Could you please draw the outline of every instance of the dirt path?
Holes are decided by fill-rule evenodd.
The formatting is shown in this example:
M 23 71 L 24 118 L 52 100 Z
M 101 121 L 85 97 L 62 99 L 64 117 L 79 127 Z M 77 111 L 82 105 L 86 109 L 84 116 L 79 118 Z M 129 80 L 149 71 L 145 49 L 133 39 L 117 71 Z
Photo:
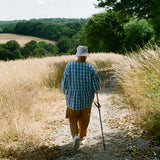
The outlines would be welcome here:
M 52 128 L 52 124 L 49 130 L 47 130 L 47 134 L 49 138 L 49 146 L 53 146 L 57 149 L 54 150 L 54 159 L 53 157 L 50 159 L 67 160 L 83 160 L 87 159 L 92 160 L 92 159 L 99 160 L 122 160 L 137 159 L 156 160 L 160 159 L 160 148 L 153 146 L 150 141 L 143 137 L 143 131 L 139 128 L 135 126 L 134 121 L 130 114 L 131 110 L 122 102 L 122 97 L 116 93 L 112 92 L 113 87 L 111 86 L 107 88 L 103 88 L 101 92 L 99 93 L 99 97 L 101 105 L 101 112 L 103 124 L 104 134 L 105 139 L 106 151 L 104 151 L 101 133 L 100 123 L 99 118 L 98 110 L 93 104 L 90 123 L 88 129 L 87 144 L 81 145 L 79 151 L 72 151 L 72 139 L 70 133 L 68 120 L 64 119 L 65 113 L 65 109 L 61 110 L 55 114 L 55 118 L 61 118 L 62 120 L 57 124 L 56 128 Z M 65 107 L 65 100 L 63 99 L 62 103 Z
M 93 104 L 90 123 L 88 129 L 87 144 L 80 146 L 79 150 L 75 151 L 72 148 L 72 139 L 70 133 L 69 124 L 68 119 L 65 119 L 65 112 L 66 108 L 65 97 L 61 92 L 57 93 L 57 100 L 56 100 L 50 104 L 50 120 L 46 123 L 45 127 L 45 131 L 44 137 L 46 137 L 46 141 L 37 148 L 28 151 L 28 150 L 21 152 L 16 160 L 80 160 L 160 160 L 160 147 L 153 144 L 151 140 L 147 140 L 143 134 L 143 130 L 136 126 L 132 114 L 132 110 L 122 101 L 123 97 L 113 91 L 114 87 L 114 83 L 111 83 L 108 87 L 101 90 L 99 94 L 99 99 L 101 106 L 101 112 L 103 124 L 103 128 L 106 148 L 106 151 L 104 151 L 103 146 L 99 116 L 97 108 Z

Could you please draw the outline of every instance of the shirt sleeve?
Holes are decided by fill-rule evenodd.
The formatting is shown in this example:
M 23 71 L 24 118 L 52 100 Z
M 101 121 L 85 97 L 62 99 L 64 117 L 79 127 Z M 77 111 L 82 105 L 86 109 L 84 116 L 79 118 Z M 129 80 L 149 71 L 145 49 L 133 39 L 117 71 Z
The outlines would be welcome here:
M 101 88 L 101 81 L 97 72 L 95 68 L 93 68 L 92 73 L 92 89 L 94 93 L 100 90 Z
M 62 80 L 61 85 L 61 89 L 64 94 L 65 94 L 65 92 L 67 88 L 68 79 L 69 75 L 69 66 L 70 66 L 68 63 L 64 71 Z

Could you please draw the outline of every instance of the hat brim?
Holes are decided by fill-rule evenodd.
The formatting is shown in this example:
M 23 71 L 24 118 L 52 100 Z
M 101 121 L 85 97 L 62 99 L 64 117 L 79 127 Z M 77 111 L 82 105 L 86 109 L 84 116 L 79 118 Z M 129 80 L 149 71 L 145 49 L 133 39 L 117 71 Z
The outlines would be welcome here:
M 87 57 L 91 56 L 87 53 L 83 53 L 85 54 L 77 54 L 74 56 L 79 57 Z

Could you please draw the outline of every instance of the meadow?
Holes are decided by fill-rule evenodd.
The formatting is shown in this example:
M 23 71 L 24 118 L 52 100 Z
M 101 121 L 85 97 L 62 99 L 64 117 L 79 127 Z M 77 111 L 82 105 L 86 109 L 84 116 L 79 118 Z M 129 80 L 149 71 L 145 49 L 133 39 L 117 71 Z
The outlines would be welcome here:
M 38 42 L 41 41 L 45 41 L 46 43 L 50 43 L 54 44 L 54 41 L 52 41 L 36 37 L 28 36 L 14 34 L 0 33 L 0 43 L 5 43 L 11 40 L 13 40 L 17 41 L 20 45 L 20 46 L 24 46 L 24 45 L 32 40 L 34 40 Z
M 8 61 L 0 61 L 0 132 L 0 153 L 5 153 L 6 148 L 13 145 L 16 149 L 17 144 L 21 144 L 21 148 L 27 145 L 38 145 L 45 141 L 45 128 L 47 123 L 51 123 L 54 118 L 50 111 L 50 104 L 55 102 L 60 104 L 61 101 L 64 96 L 60 90 L 60 86 L 63 72 L 65 67 L 68 62 L 76 60 L 76 58 L 73 54 L 73 56 L 45 57 L 47 58 L 32 58 L 24 60 Z M 88 62 L 94 65 L 97 70 L 108 70 L 112 68 L 112 65 L 117 63 L 123 59 L 122 55 L 111 53 L 106 54 L 104 53 L 96 53 L 98 54 L 93 54 L 88 58 Z M 55 105 L 55 111 L 59 110 Z
M 0 136 L 0 155 L 5 153 L 6 148 L 11 147 L 11 146 L 24 148 L 28 145 L 33 146 L 39 145 L 46 141 L 46 137 L 45 130 L 48 123 L 53 123 L 54 115 L 50 111 L 50 104 L 55 105 L 55 113 L 62 108 L 61 103 L 64 99 L 64 96 L 60 89 L 60 86 L 64 69 L 68 62 L 76 60 L 75 55 L 69 55 L 67 56 L 39 58 L 31 58 L 23 60 L 9 61 L 0 61 Z M 123 95 L 125 104 L 133 108 L 136 123 L 141 125 L 147 132 L 155 136 L 158 141 L 160 136 L 159 130 L 160 122 L 159 123 L 160 113 L 160 59 L 160 49 L 156 47 L 154 48 L 141 50 L 137 53 L 134 53 L 124 56 L 112 53 L 94 53 L 86 60 L 90 63 L 99 71 L 105 71 L 106 73 L 113 70 L 118 80 L 118 92 Z

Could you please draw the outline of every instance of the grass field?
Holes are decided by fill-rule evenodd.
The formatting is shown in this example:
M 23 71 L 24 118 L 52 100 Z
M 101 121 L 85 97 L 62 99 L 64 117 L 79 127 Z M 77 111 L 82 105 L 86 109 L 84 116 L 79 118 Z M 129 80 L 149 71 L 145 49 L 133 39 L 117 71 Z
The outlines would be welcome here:
M 0 62 L 0 132 L 0 152 L 3 152 L 5 155 L 5 149 L 6 147 L 14 145 L 15 149 L 17 146 L 14 144 L 24 144 L 20 146 L 24 148 L 26 144 L 33 145 L 38 145 L 42 142 L 45 142 L 45 131 L 46 123 L 53 123 L 54 116 L 50 112 L 50 104 L 55 102 L 55 106 L 61 106 L 61 101 L 64 96 L 60 90 L 60 86 L 62 78 L 62 74 L 64 70 L 66 64 L 70 61 L 76 60 L 76 56 L 61 56 L 59 57 L 33 58 L 34 59 L 18 60 L 14 61 Z M 108 69 L 112 68 L 112 64 L 117 63 L 123 59 L 123 56 L 114 54 L 113 53 L 107 54 L 100 53 L 98 54 L 93 54 L 88 58 L 88 62 L 89 62 L 95 66 L 97 70 Z M 57 110 L 61 110 L 58 107 Z
M 66 64 L 70 61 L 76 60 L 76 56 L 60 56 L 58 57 L 34 58 L 31 59 L 11 61 L 4 62 L 0 61 L 0 135 L 0 153 L 5 154 L 5 149 L 13 145 L 17 149 L 17 144 L 21 144 L 21 148 L 27 146 L 38 145 L 45 141 L 45 131 L 46 123 L 53 123 L 54 113 L 50 113 L 50 104 L 55 104 L 55 110 L 61 110 L 64 106 L 61 105 L 64 96 L 60 90 L 60 86 L 63 72 Z M 159 109 L 160 99 L 160 62 L 159 47 L 155 50 L 141 50 L 140 53 L 134 53 L 131 55 L 126 56 L 110 53 L 101 53 L 93 54 L 86 60 L 90 63 L 93 64 L 98 71 L 115 70 L 116 74 L 119 79 L 119 84 L 121 91 L 125 97 L 125 102 L 130 106 L 134 108 L 137 112 L 136 122 L 140 123 L 147 130 L 158 137 L 160 137 L 159 129 L 160 107 Z
M 41 41 L 45 41 L 45 42 L 54 44 L 54 41 L 52 41 L 40 38 L 30 36 L 18 35 L 14 34 L 10 34 L 0 33 L 0 43 L 6 43 L 6 42 L 11 40 L 15 40 L 22 46 L 23 46 L 28 42 L 32 40 L 34 40 L 38 42 Z

